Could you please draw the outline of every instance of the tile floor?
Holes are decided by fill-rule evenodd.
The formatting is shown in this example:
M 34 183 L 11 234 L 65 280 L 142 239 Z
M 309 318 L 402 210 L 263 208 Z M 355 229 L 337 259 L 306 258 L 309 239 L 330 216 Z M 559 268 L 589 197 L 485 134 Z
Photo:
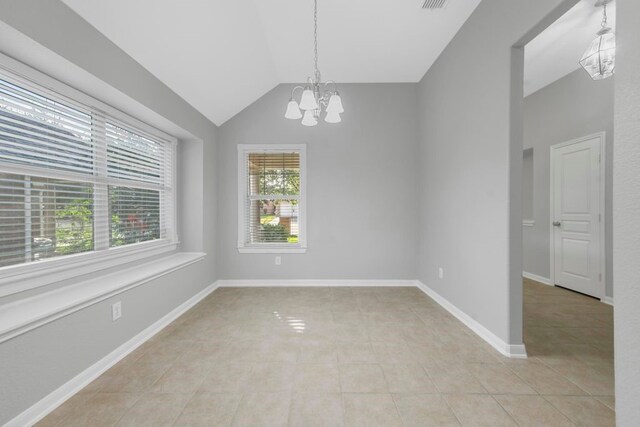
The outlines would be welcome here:
M 45 418 L 39 425 L 74 426 L 212 426 L 223 425 L 246 426 L 450 426 L 555 425 L 613 426 L 612 308 L 590 298 L 525 280 L 525 339 L 530 357 L 525 360 L 505 359 L 416 288 L 224 288 L 218 290 Z

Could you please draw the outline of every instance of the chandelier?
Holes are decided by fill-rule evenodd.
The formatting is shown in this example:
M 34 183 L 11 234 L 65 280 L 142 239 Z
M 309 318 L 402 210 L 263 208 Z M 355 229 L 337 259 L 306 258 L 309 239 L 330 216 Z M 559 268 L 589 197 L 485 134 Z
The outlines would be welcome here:
M 314 0 L 314 58 L 315 70 L 314 77 L 307 77 L 307 84 L 303 87 L 298 85 L 292 89 L 291 95 L 284 118 L 295 120 L 302 118 L 301 125 L 308 126 L 316 126 L 321 115 L 324 109 L 325 114 L 324 119 L 326 123 L 340 123 L 341 119 L 340 114 L 344 112 L 339 91 L 338 93 L 335 81 L 328 81 L 322 84 L 321 75 L 318 66 L 318 49 L 317 0 Z M 301 99 L 299 103 L 294 99 L 295 91 L 299 89 L 302 90 Z M 331 84 L 333 90 L 327 89 Z
M 597 37 L 593 40 L 580 61 L 580 65 L 587 71 L 593 80 L 601 80 L 612 76 L 615 71 L 615 57 L 616 45 L 615 34 L 610 27 L 607 26 L 607 4 L 613 0 L 597 0 L 595 6 L 598 7 L 603 6 L 603 18 L 601 24 L 601 29 L 597 32 Z

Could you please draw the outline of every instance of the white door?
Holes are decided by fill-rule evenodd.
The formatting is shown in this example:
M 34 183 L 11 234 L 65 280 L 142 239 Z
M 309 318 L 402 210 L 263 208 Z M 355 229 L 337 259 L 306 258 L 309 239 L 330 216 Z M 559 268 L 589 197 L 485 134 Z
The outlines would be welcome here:
M 551 147 L 551 265 L 554 284 L 599 298 L 604 297 L 604 287 L 602 283 L 602 272 L 601 234 L 603 206 L 603 175 L 601 156 L 604 140 L 604 134 L 599 134 Z

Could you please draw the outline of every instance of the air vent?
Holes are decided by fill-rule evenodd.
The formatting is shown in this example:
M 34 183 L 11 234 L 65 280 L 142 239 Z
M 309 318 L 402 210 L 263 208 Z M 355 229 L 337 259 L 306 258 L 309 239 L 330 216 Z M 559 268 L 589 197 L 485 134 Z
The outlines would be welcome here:
M 449 0 L 424 0 L 424 2 L 422 8 L 425 9 L 433 10 L 442 9 L 449 3 Z

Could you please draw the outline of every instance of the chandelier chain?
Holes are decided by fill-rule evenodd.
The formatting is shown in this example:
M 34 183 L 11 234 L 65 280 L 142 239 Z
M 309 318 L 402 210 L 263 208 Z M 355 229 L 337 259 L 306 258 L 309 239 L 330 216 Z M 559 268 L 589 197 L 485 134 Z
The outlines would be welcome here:
M 603 18 L 601 23 L 601 27 L 604 28 L 607 26 L 607 7 L 606 2 L 603 6 Z
M 315 74 L 316 82 L 319 83 L 320 81 L 320 72 L 318 66 L 318 22 L 317 24 L 318 18 L 318 13 L 317 0 L 314 0 L 314 58 Z

